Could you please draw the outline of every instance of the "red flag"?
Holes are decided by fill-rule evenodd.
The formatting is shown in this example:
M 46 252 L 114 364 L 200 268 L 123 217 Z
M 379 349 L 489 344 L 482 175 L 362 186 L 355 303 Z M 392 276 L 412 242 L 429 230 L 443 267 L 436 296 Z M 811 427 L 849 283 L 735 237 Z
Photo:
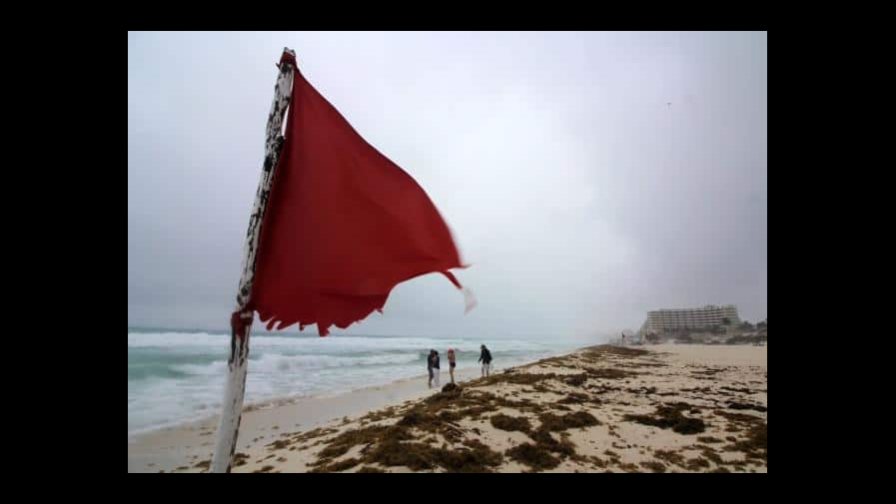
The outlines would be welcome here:
M 261 230 L 253 287 L 248 307 L 257 311 L 261 320 L 280 329 L 299 322 L 301 328 L 316 323 L 320 336 L 326 336 L 331 325 L 344 328 L 367 317 L 374 310 L 382 310 L 390 292 L 398 283 L 432 272 L 442 272 L 459 290 L 461 286 L 448 269 L 462 267 L 458 251 L 446 224 L 425 192 L 412 177 L 366 142 L 330 103 L 305 80 L 289 54 L 283 58 L 296 68 L 285 136 Z

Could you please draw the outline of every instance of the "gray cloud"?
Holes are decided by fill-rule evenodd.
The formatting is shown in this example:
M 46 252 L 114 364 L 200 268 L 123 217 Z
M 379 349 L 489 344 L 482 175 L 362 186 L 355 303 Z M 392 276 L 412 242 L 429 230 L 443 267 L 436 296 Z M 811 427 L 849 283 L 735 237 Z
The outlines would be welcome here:
M 640 326 L 647 309 L 722 303 L 738 304 L 742 317 L 755 321 L 767 316 L 767 37 L 765 33 L 326 33 L 129 33 L 128 90 L 128 317 L 130 325 L 194 328 L 226 328 L 239 276 L 243 239 L 263 157 L 264 128 L 276 74 L 275 64 L 284 45 L 296 49 L 302 72 L 370 142 L 417 179 L 447 218 L 471 267 L 457 274 L 477 295 L 480 307 L 464 317 L 462 298 L 441 275 L 429 275 L 397 286 L 384 311 L 347 330 L 359 334 L 587 335 Z

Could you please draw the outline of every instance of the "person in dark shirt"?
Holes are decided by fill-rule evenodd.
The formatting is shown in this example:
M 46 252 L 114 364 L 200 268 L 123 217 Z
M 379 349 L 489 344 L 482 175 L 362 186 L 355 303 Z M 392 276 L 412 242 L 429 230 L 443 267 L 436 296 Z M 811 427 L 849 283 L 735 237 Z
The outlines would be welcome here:
M 440 385 L 440 357 L 438 351 L 434 350 L 433 349 L 432 368 L 431 372 L 433 376 L 433 380 L 437 389 Z
M 482 363 L 482 377 L 489 376 L 490 370 L 490 366 L 492 359 L 491 354 L 484 344 L 481 347 L 481 353 L 480 357 L 477 361 Z
M 429 388 L 432 388 L 432 382 L 434 377 L 433 358 L 435 350 L 431 349 L 427 357 L 427 366 L 429 379 L 428 384 Z

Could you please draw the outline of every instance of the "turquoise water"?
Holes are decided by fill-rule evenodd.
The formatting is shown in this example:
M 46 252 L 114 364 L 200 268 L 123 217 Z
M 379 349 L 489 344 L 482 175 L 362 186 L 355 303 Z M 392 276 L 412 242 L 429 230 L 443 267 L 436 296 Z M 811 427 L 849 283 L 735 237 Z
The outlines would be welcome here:
M 432 347 L 442 355 L 442 369 L 448 369 L 445 354 L 449 347 L 456 349 L 459 368 L 477 367 L 480 344 L 485 343 L 493 354 L 495 370 L 567 352 L 582 345 L 581 342 L 544 338 L 542 342 L 531 339 L 496 339 L 492 341 L 460 337 L 450 338 L 369 336 L 339 336 L 322 337 L 284 332 L 253 334 L 250 341 L 250 361 L 247 381 L 246 404 L 278 398 L 330 394 L 426 374 L 426 356 Z M 216 415 L 221 405 L 229 346 L 229 333 L 222 332 L 128 329 L 128 429 L 130 434 Z

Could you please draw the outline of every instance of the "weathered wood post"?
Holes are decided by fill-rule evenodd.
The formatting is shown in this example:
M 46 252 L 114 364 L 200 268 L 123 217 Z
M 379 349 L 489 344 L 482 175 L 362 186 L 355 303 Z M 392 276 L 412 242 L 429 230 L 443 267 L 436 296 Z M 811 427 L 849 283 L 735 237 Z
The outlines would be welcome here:
M 231 332 L 230 353 L 223 405 L 216 444 L 210 470 L 215 473 L 230 472 L 237 441 L 245 389 L 249 348 L 249 336 L 254 312 L 247 308 L 254 278 L 256 255 L 260 230 L 269 196 L 274 173 L 283 143 L 282 129 L 283 119 L 289 103 L 293 86 L 295 54 L 291 49 L 284 48 L 274 95 L 274 99 L 268 119 L 266 134 L 265 158 L 245 241 L 243 262 L 237 297 L 237 307 L 231 318 Z

